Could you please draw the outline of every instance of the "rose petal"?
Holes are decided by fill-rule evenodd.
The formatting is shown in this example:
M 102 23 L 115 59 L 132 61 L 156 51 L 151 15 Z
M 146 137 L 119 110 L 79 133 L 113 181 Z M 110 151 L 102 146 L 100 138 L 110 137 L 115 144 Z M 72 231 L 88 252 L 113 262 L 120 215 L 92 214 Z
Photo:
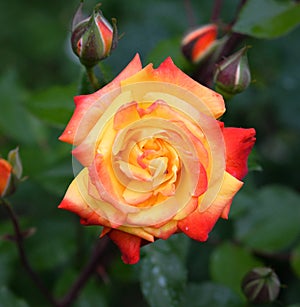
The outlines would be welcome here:
M 178 228 L 177 225 L 177 221 L 172 220 L 164 225 L 159 227 L 159 228 L 148 227 L 144 227 L 144 230 L 149 233 L 153 236 L 157 238 L 163 239 L 165 240 L 169 238 L 172 234 L 176 233 Z
M 110 222 L 98 215 L 89 205 L 82 196 L 82 194 L 78 187 L 76 180 L 73 180 L 68 189 L 66 193 L 64 198 L 58 207 L 58 208 L 70 211 L 78 215 L 81 219 L 81 223 L 85 225 L 101 225 L 109 227 L 111 226 Z
M 73 115 L 68 124 L 62 135 L 58 138 L 62 141 L 72 144 L 76 145 L 82 142 L 89 132 L 94 126 L 97 121 L 101 116 L 105 110 L 105 108 L 97 108 L 92 112 L 88 112 L 91 107 L 102 97 L 111 92 L 119 88 L 121 80 L 123 80 L 133 75 L 142 69 L 142 67 L 139 55 L 137 54 L 133 59 L 126 67 L 113 81 L 94 93 L 89 95 L 83 95 L 75 97 L 75 102 L 76 108 Z M 80 131 L 78 129 L 80 125 Z M 84 123 L 81 122 L 84 120 Z
M 117 230 L 111 230 L 108 234 L 108 235 L 111 239 L 119 248 L 122 254 L 122 259 L 124 263 L 129 264 L 134 264 L 138 262 L 140 258 L 140 250 L 142 238 Z
M 93 185 L 89 184 L 89 176 L 88 169 L 84 168 L 76 177 L 72 182 L 69 187 L 63 200 L 59 206 L 60 208 L 74 212 L 80 216 L 84 224 L 98 225 L 102 225 L 115 228 L 119 226 L 124 224 L 126 220 L 126 214 L 123 213 L 115 208 L 110 204 L 100 199 L 97 191 Z
M 229 174 L 230 173 L 224 172 L 224 179 L 220 190 L 215 200 L 208 209 L 202 212 L 199 210 L 197 210 L 182 220 L 178 221 L 178 228 L 190 237 L 196 240 L 202 241 L 206 241 L 209 233 L 221 215 L 224 209 L 225 208 L 230 205 L 234 196 L 241 187 L 242 187 L 243 183 L 234 177 Z M 201 203 L 200 208 L 201 210 Z
M 252 129 L 234 128 L 223 128 L 223 133 L 226 149 L 226 171 L 235 177 L 240 180 L 246 175 L 248 171 L 247 162 L 248 157 L 254 144 L 256 139 L 255 136 L 255 130 L 251 128 Z
M 179 86 L 180 88 L 196 95 L 207 108 L 215 118 L 219 118 L 225 111 L 224 101 L 221 95 L 210 89 L 200 84 L 192 79 L 187 75 L 180 70 L 173 62 L 169 56 L 157 69 L 154 69 L 152 64 L 147 65 L 144 69 L 132 76 L 121 82 L 122 87 L 128 85 L 138 83 L 136 82 L 158 81 L 162 83 L 164 82 Z M 175 97 L 178 93 L 174 93 Z

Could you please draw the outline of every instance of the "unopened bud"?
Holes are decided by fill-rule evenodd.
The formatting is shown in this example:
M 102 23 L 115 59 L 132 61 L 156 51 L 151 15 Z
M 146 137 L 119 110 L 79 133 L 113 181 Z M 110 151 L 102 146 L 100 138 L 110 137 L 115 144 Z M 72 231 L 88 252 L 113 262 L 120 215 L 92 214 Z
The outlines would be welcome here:
M 218 63 L 214 78 L 215 87 L 217 91 L 226 97 L 229 98 L 236 94 L 243 92 L 249 85 L 251 81 L 250 69 L 249 68 L 247 54 L 246 54 L 248 47 L 245 47 Z
M 2 198 L 11 194 L 15 191 L 16 186 L 17 182 L 21 179 L 22 173 L 22 166 L 18 151 L 18 149 L 17 149 L 10 151 L 8 155 L 8 160 L 7 160 L 0 158 L 0 198 Z
M 188 33 L 183 39 L 181 45 L 182 51 L 185 57 L 190 61 L 194 63 L 198 63 L 202 60 L 213 51 L 216 42 L 217 32 L 217 26 L 214 24 L 207 24 L 209 25 L 202 26 Z
M 245 295 L 248 299 L 251 302 L 259 304 L 262 303 L 267 303 L 272 302 L 278 297 L 280 289 L 280 282 L 278 277 L 272 269 L 264 267 L 259 268 L 255 268 L 248 273 L 244 278 L 242 282 L 242 289 Z
M 81 13 L 82 3 L 74 16 L 71 42 L 73 51 L 79 58 L 82 64 L 88 67 L 93 67 L 100 61 L 109 56 L 111 52 L 117 45 L 117 35 L 116 20 L 112 19 L 112 25 L 104 18 L 100 9 L 100 5 L 97 5 L 94 10 L 91 17 L 79 21 L 82 15 Z

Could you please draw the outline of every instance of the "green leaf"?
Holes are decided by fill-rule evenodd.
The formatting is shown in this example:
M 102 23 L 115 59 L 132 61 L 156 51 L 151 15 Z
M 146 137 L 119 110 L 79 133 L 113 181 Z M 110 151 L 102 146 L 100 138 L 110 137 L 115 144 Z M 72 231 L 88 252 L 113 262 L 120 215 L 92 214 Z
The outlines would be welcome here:
M 246 3 L 240 13 L 237 21 L 233 28 L 233 31 L 260 38 L 275 38 L 285 34 L 297 26 L 300 22 L 300 4 L 289 0 L 284 1 L 276 0 L 251 0 Z
M 16 297 L 10 290 L 5 287 L 1 287 L 3 288 L 0 288 L 0 307 L 29 307 L 29 305 L 22 299 Z
M 300 278 L 300 244 L 297 246 L 296 246 L 292 252 L 291 257 L 291 266 L 296 275 Z
M 300 218 L 300 196 L 286 187 L 273 185 L 275 186 L 267 186 L 258 191 L 255 195 L 248 195 L 248 197 L 244 197 L 244 204 L 240 204 L 247 208 L 244 212 L 244 214 L 237 219 L 235 223 L 235 230 L 236 239 L 242 242 L 248 247 L 267 252 L 275 252 L 290 246 L 300 234 L 299 222 Z
M 160 240 L 142 249 L 146 253 L 141 262 L 141 267 L 140 280 L 143 294 L 147 301 L 151 307 L 177 307 L 181 306 L 184 293 L 184 288 L 187 277 L 187 272 L 185 266 L 185 260 L 189 239 L 181 235 L 176 235 L 165 241 Z
M 229 287 L 237 293 L 243 296 L 241 289 L 241 283 L 244 276 L 249 271 L 253 268 L 261 265 L 261 263 L 255 258 L 247 250 L 229 243 L 224 243 L 215 249 L 211 257 L 210 270 L 213 281 L 217 282 Z
M 238 307 L 242 306 L 242 301 L 238 295 L 229 288 L 219 284 L 210 282 L 204 282 L 206 283 L 197 284 L 193 283 L 189 284 L 186 290 L 186 297 L 184 306 L 195 307 L 205 307 L 209 306 L 228 307 Z
M 40 119 L 56 127 L 64 127 L 70 118 L 74 109 L 73 97 L 77 92 L 76 86 L 73 84 L 66 86 L 54 86 L 45 90 L 40 91 L 33 94 L 27 102 L 27 107 L 30 112 Z
M 72 167 L 70 159 L 69 161 L 63 161 L 57 162 L 57 165 L 48 169 L 44 172 L 42 172 L 36 176 L 35 177 L 36 180 L 48 191 L 58 196 L 59 196 L 63 195 L 66 191 L 68 185 L 74 177 Z
M 43 137 L 43 130 L 39 122 L 28 112 L 24 106 L 24 103 L 27 98 L 27 94 L 18 81 L 16 73 L 14 71 L 10 71 L 0 77 L 1 106 L 0 119 L 0 130 L 4 135 L 9 137 L 22 144 L 29 144 L 31 145 L 39 140 Z

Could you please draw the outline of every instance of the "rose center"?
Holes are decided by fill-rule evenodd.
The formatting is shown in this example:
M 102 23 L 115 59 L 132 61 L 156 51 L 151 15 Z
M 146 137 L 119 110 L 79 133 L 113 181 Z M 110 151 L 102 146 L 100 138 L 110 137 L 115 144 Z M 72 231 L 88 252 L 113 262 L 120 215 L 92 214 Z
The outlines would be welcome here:
M 123 196 L 128 203 L 141 206 L 146 205 L 148 206 L 157 203 L 158 197 L 162 201 L 167 197 L 174 195 L 176 190 L 176 185 L 180 171 L 180 161 L 177 152 L 169 143 L 162 139 L 153 137 L 138 141 L 132 148 L 126 160 L 122 159 L 117 161 L 120 170 L 123 175 L 121 179 L 125 187 Z M 125 176 L 126 180 L 124 183 L 124 177 Z

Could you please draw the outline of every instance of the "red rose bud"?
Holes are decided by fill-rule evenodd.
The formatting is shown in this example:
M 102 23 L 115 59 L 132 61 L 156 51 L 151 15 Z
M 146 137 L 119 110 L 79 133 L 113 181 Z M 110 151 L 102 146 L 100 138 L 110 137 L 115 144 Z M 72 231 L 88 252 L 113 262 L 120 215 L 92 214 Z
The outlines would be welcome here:
M 82 64 L 87 67 L 92 67 L 105 58 L 109 56 L 111 51 L 117 46 L 117 35 L 116 20 L 112 18 L 112 25 L 104 18 L 100 9 L 100 5 L 97 5 L 94 10 L 92 16 L 78 22 L 82 15 L 81 13 L 82 3 L 74 16 L 73 23 L 73 30 L 71 40 L 72 48 L 74 52 L 79 58 Z
M 244 278 L 242 282 L 242 289 L 245 295 L 251 303 L 252 302 L 258 304 L 264 303 L 268 303 L 272 302 L 278 297 L 280 289 L 280 282 L 278 277 L 272 269 L 264 267 L 259 268 L 255 268 L 248 273 Z
M 181 46 L 184 56 L 190 61 L 194 63 L 198 63 L 208 55 L 214 48 L 216 40 L 217 34 L 217 26 L 214 24 L 210 24 L 203 26 L 194 30 L 190 32 L 183 38 Z
M 22 173 L 22 166 L 21 161 L 19 157 L 18 148 L 17 149 L 10 151 L 8 155 L 8 160 L 7 160 L 0 158 L 0 197 L 2 198 L 11 194 L 15 191 L 16 186 L 17 182 L 21 179 Z
M 248 47 L 243 48 L 222 61 L 218 64 L 214 77 L 214 81 L 216 90 L 224 96 L 229 98 L 236 94 L 243 92 L 249 85 L 251 81 L 250 68 L 249 70 L 248 60 L 246 52 Z
M 7 193 L 10 181 L 11 181 L 12 173 L 12 167 L 9 162 L 3 159 L 0 159 L 0 196 L 1 198 L 7 195 Z

